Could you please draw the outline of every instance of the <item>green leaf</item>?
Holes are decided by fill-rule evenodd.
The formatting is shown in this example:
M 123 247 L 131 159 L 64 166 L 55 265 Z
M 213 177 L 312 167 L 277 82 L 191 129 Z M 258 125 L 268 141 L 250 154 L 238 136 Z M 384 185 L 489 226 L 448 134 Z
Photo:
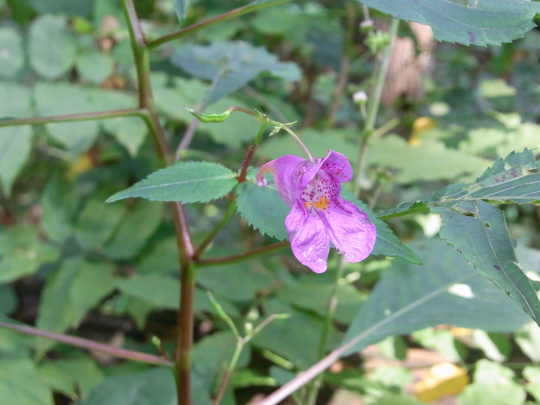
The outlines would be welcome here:
M 41 199 L 42 208 L 41 227 L 46 235 L 51 239 L 57 242 L 63 242 L 72 234 L 74 225 L 74 216 L 77 200 L 73 182 L 56 173 L 46 187 Z
M 4 403 L 8 404 L 27 405 L 53 405 L 53 400 L 52 393 L 36 370 L 32 361 L 26 357 L 12 358 L 3 356 L 0 365 L 0 397 Z
M 526 150 L 517 154 L 513 152 L 504 159 L 500 159 L 490 168 L 472 185 L 468 187 L 465 195 L 460 195 L 458 199 L 483 199 L 501 201 L 511 201 L 520 204 L 531 203 L 540 199 L 540 190 L 537 185 L 540 181 L 540 175 L 535 157 L 530 150 Z
M 430 207 L 431 212 L 441 214 L 444 224 L 440 232 L 441 239 L 461 252 L 463 256 L 480 274 L 488 279 L 496 286 L 521 306 L 526 313 L 538 323 L 540 323 L 540 304 L 531 281 L 523 272 L 517 263 L 514 247 L 507 228 L 502 212 L 497 208 L 482 201 L 465 202 L 458 203 L 453 207 Z
M 136 275 L 128 278 L 116 278 L 116 287 L 125 294 L 131 296 L 144 300 L 151 303 L 156 307 L 176 310 L 179 306 L 180 294 L 180 281 L 176 278 L 159 275 L 140 276 Z
M 137 200 L 130 208 L 113 237 L 105 246 L 105 253 L 108 257 L 116 260 L 129 259 L 135 256 L 143 247 L 149 238 L 155 231 L 160 224 L 163 217 L 164 204 L 152 202 L 144 200 Z
M 56 79 L 68 72 L 74 64 L 77 50 L 75 39 L 69 29 L 67 18 L 48 14 L 37 17 L 32 23 L 29 32 L 29 49 L 30 63 L 33 69 L 41 76 L 47 79 Z M 60 98 L 55 101 L 60 101 Z
M 413 265 L 401 259 L 394 259 L 390 267 L 382 272 L 382 277 L 367 300 L 360 309 L 346 334 L 344 343 L 361 336 L 357 344 L 348 353 L 359 350 L 386 337 L 398 334 L 406 334 L 431 326 L 443 324 L 500 332 L 517 330 L 528 320 L 527 316 L 502 293 L 475 272 L 459 253 L 449 248 L 436 238 L 412 243 L 410 245 L 423 261 L 423 266 Z
M 79 396 L 77 393 L 80 389 L 81 397 L 86 397 L 92 389 L 104 380 L 104 374 L 93 359 L 89 357 L 79 357 L 81 358 L 66 359 L 46 362 L 39 367 L 38 372 L 51 388 L 68 396 L 73 397 Z
M 37 327 L 48 331 L 60 333 L 64 332 L 71 327 L 78 327 L 87 311 L 97 304 L 102 298 L 110 293 L 114 288 L 112 276 L 114 269 L 112 265 L 105 263 L 92 263 L 85 261 L 81 258 L 69 258 L 64 261 L 62 265 L 47 282 L 42 294 L 37 321 Z M 56 343 L 48 339 L 38 339 L 36 348 L 39 355 L 43 354 Z
M 106 378 L 102 383 L 93 389 L 88 397 L 79 403 L 79 405 L 176 405 L 176 391 L 174 379 L 172 371 L 162 367 L 157 367 L 147 371 L 131 374 L 114 376 Z
M 274 187 L 270 184 L 266 187 L 260 187 L 256 184 L 251 182 L 243 182 L 237 188 L 237 208 L 241 215 L 248 223 L 261 232 L 266 234 L 279 240 L 284 240 L 288 239 L 287 232 L 284 223 L 286 217 L 290 211 L 290 207 L 285 204 Z
M 455 42 L 467 45 L 473 44 L 482 46 L 491 45 L 497 45 L 515 40 L 534 27 L 533 19 L 536 13 L 540 12 L 540 5 L 527 0 L 477 0 L 473 2 L 468 2 L 441 0 L 416 0 L 412 2 L 405 0 L 361 0 L 361 2 L 382 12 L 404 20 L 414 21 L 432 26 L 436 39 L 442 41 Z
M 298 310 L 293 308 L 283 301 L 274 298 L 268 301 L 265 305 L 265 317 L 274 314 L 282 314 L 287 313 L 291 315 L 289 318 L 285 319 L 276 320 L 267 325 L 260 333 L 256 335 L 252 341 L 253 345 L 259 347 L 270 350 L 281 356 L 285 357 L 301 369 L 304 369 L 315 363 L 318 359 L 318 350 L 324 326 L 323 319 L 312 314 Z M 337 342 L 337 335 L 336 330 L 332 328 L 329 346 L 334 346 Z
M 115 117 L 101 122 L 106 131 L 112 134 L 120 144 L 126 148 L 130 155 L 136 156 L 148 133 L 148 130 L 144 122 L 139 117 Z
M 29 156 L 32 144 L 32 129 L 28 126 L 17 126 L 0 128 L 0 190 L 5 195 L 9 197 L 13 183 Z M 25 117 L 32 115 L 31 104 L 31 95 L 30 90 L 26 87 L 11 83 L 0 81 L 0 93 L 2 96 L 0 99 L 0 116 Z
M 224 372 L 232 359 L 235 351 L 237 340 L 233 333 L 228 331 L 225 332 L 221 331 L 206 337 L 194 346 L 193 361 L 194 373 L 204 377 L 206 384 L 206 391 L 210 391 L 215 383 L 215 379 L 219 377 L 219 373 Z M 239 367 L 247 366 L 249 362 L 251 353 L 250 346 L 246 345 L 241 353 L 236 366 Z
M 513 380 L 515 376 L 514 372 L 508 368 L 504 367 L 499 364 L 483 359 L 476 362 L 474 377 L 474 382 L 466 387 L 464 391 L 459 396 L 459 403 L 463 405 L 514 405 L 523 404 L 526 397 L 526 393 L 524 388 Z
M 110 197 L 106 202 L 111 202 L 132 197 L 141 197 L 156 201 L 178 201 L 184 203 L 205 202 L 222 197 L 232 189 L 237 183 L 236 174 L 224 166 L 215 163 L 205 162 L 181 162 L 157 171 L 151 174 L 145 179 L 137 183 L 133 186 Z
M 0 314 L 8 315 L 17 309 L 18 305 L 18 297 L 14 289 L 9 285 L 5 284 L 0 286 Z
M 540 362 L 540 329 L 537 324 L 533 322 L 529 322 L 520 330 L 516 332 L 515 337 L 515 341 L 520 348 L 522 352 L 534 362 Z
M 64 83 L 36 83 L 34 90 L 37 114 L 43 116 L 49 116 L 89 112 L 98 110 L 91 103 L 91 99 L 83 87 Z M 97 137 L 99 125 L 98 121 L 93 121 L 89 121 L 58 123 L 51 123 L 44 125 L 52 138 L 67 147 L 69 151 L 76 155 L 85 151 L 92 145 Z
M 375 255 L 384 255 L 394 257 L 399 257 L 416 264 L 422 264 L 421 259 L 410 248 L 403 244 L 399 238 L 392 231 L 385 222 L 377 218 L 376 214 L 370 209 L 368 205 L 354 197 L 354 195 L 347 190 L 343 190 L 342 193 L 343 198 L 353 203 L 366 213 L 377 229 L 377 239 L 372 254 Z
M 474 174 L 482 171 L 490 164 L 489 160 L 469 155 L 455 149 L 448 148 L 440 141 L 424 138 L 419 146 L 413 146 L 409 144 L 402 138 L 396 135 L 388 135 L 372 142 L 366 164 L 389 170 L 393 173 L 395 181 L 402 183 L 409 183 L 419 180 L 437 180 L 444 179 L 453 180 L 461 176 Z
M 114 59 L 109 55 L 94 49 L 89 49 L 79 55 L 77 59 L 77 68 L 82 78 L 91 83 L 98 84 L 102 83 L 106 79 L 114 73 Z
M 280 62 L 276 55 L 269 53 L 264 47 L 254 47 L 245 42 L 239 41 L 235 42 L 222 42 L 214 43 L 208 46 L 185 45 L 175 50 L 171 57 L 171 62 L 196 77 L 213 81 L 214 88 L 208 102 L 212 103 L 231 93 L 249 82 L 262 72 L 268 72 L 272 75 L 291 81 L 299 80 L 301 76 L 300 68 L 293 62 Z
M 187 15 L 188 9 L 190 5 L 190 0 L 174 0 L 174 3 L 177 17 L 180 24 L 181 25 L 182 25 Z
M 101 111 L 109 109 L 123 109 L 136 107 L 137 101 L 134 96 L 117 91 L 111 91 L 64 83 L 37 83 L 35 87 L 35 98 L 38 115 L 43 116 L 83 113 Z M 81 121 L 79 122 L 51 123 L 45 125 L 52 138 L 66 146 L 71 153 L 76 155 L 87 150 L 97 138 L 100 121 Z M 137 151 L 143 140 L 147 131 L 144 123 L 139 117 L 118 117 L 102 121 L 102 126 L 133 154 Z M 127 135 L 128 131 L 133 131 L 133 139 L 128 139 Z
M 54 246 L 41 242 L 38 237 L 37 229 L 31 226 L 14 226 L 4 230 L 0 229 L 0 261 L 0 283 L 10 282 L 26 275 L 32 274 L 36 272 L 42 264 L 56 261 L 60 254 L 59 250 Z
M 5 77 L 10 77 L 15 75 L 24 65 L 24 55 L 21 36 L 19 35 L 18 31 L 13 28 L 5 27 L 7 28 L 0 28 L 0 76 Z
M 278 281 L 276 276 L 262 265 L 257 259 L 246 262 L 216 267 L 201 268 L 198 272 L 197 277 L 197 283 L 207 289 L 235 302 L 246 302 L 255 299 L 258 291 L 263 289 Z
M 75 230 L 75 235 L 78 243 L 86 250 L 95 250 L 104 244 L 111 236 L 123 217 L 125 210 L 125 206 L 120 204 L 110 205 L 106 204 L 105 201 L 110 192 L 106 190 L 100 190 L 90 198 L 77 219 Z

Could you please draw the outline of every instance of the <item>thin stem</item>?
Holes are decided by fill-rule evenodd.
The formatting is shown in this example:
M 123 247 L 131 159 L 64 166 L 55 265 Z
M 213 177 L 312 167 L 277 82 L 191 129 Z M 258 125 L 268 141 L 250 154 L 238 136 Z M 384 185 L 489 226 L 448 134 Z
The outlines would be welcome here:
M 336 121 L 336 116 L 341 103 L 341 99 L 346 88 L 349 76 L 351 55 L 354 49 L 354 34 L 357 26 L 356 21 L 356 6 L 353 2 L 349 2 L 346 7 L 347 11 L 347 29 L 344 41 L 344 55 L 342 59 L 340 69 L 336 86 L 332 96 L 332 102 L 329 108 L 328 121 L 329 119 L 329 126 L 334 126 Z
M 187 129 L 182 140 L 178 146 L 175 155 L 175 160 L 180 160 L 183 150 L 187 149 L 191 143 L 194 135 L 200 122 L 200 120 L 196 118 L 192 120 Z M 223 69 L 221 69 L 214 77 L 211 85 L 206 94 L 204 99 L 201 103 L 199 110 L 202 114 L 204 111 L 208 105 L 209 100 L 215 89 L 219 80 L 223 74 Z
M 199 246 L 193 255 L 192 260 L 195 261 L 199 260 L 199 259 L 204 252 L 208 246 L 214 239 L 219 232 L 225 227 L 236 211 L 236 202 L 234 199 L 230 204 L 223 218 L 209 234 Z
M 390 44 L 384 51 L 381 64 L 376 76 L 376 80 L 373 94 L 368 101 L 368 107 L 366 121 L 362 137 L 360 143 L 359 154 L 356 167 L 355 178 L 352 184 L 353 192 L 356 196 L 360 190 L 360 182 L 362 178 L 365 167 L 365 159 L 369 140 L 373 134 L 381 98 L 386 76 L 388 70 L 393 43 L 398 31 L 399 23 L 399 19 L 392 19 L 389 32 L 390 38 Z
M 241 338 L 237 340 L 237 342 L 233 356 L 229 365 L 221 382 L 219 387 L 218 392 L 213 402 L 213 405 L 219 405 L 225 393 L 231 377 L 235 367 L 237 363 L 241 353 L 244 347 L 247 342 L 246 340 Z
M 269 125 L 267 121 L 264 121 L 261 126 L 258 133 L 253 142 L 249 147 L 244 158 L 242 162 L 237 180 L 240 182 L 245 182 L 247 178 L 247 172 L 255 154 L 257 150 L 258 146 L 267 127 Z
M 113 118 L 125 116 L 137 116 L 145 119 L 148 115 L 148 111 L 144 109 L 122 109 L 85 113 L 71 114 L 55 116 L 9 119 L 0 120 L 0 127 L 44 124 L 51 123 L 71 122 L 97 120 Z
M 216 266 L 223 265 L 240 262 L 246 260 L 259 256 L 271 253 L 282 250 L 291 245 L 289 242 L 278 242 L 276 243 L 256 248 L 245 253 L 218 258 L 200 259 L 196 261 L 196 262 L 199 267 L 206 266 Z
M 282 126 L 281 130 L 282 129 L 289 133 L 297 142 L 302 148 L 308 157 L 308 159 L 312 162 L 314 162 L 314 159 L 310 152 L 306 146 L 295 133 L 286 126 Z
M 178 31 L 153 40 L 148 45 L 148 49 L 152 49 L 174 40 L 178 39 L 195 32 L 201 29 L 209 27 L 214 25 L 240 16 L 273 5 L 285 3 L 292 0 L 278 0 L 261 4 L 249 4 L 218 15 L 203 21 L 184 28 Z
M 46 338 L 54 340 L 71 345 L 91 350 L 99 351 L 116 357 L 147 363 L 160 365 L 164 365 L 169 367 L 173 366 L 172 362 L 157 356 L 139 352 L 116 347 L 86 339 L 63 334 L 59 334 L 38 329 L 33 327 L 14 324 L 4 322 L 0 322 L 0 327 L 11 329 L 23 333 Z
M 326 314 L 324 322 L 324 327 L 319 348 L 317 359 L 322 359 L 326 355 L 328 348 L 328 344 L 331 335 L 334 317 L 338 302 L 337 299 L 337 294 L 339 283 L 339 281 L 343 276 L 346 261 L 344 257 L 342 257 L 337 268 L 336 275 L 332 288 L 328 302 Z M 308 389 L 306 405 L 315 405 L 319 391 L 323 381 L 323 374 L 319 374 L 314 380 Z

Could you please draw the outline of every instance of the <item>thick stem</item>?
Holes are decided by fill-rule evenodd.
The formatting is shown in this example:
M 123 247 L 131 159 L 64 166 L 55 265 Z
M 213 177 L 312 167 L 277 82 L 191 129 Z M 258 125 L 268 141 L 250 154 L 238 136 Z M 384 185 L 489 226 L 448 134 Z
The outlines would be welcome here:
M 117 357 L 146 363 L 169 366 L 170 367 L 174 365 L 171 362 L 163 358 L 157 356 L 125 349 L 112 346 L 86 339 L 63 334 L 59 334 L 38 329 L 33 327 L 20 325 L 4 322 L 0 322 L 0 327 L 11 329 L 23 333 L 55 340 L 60 342 L 90 350 L 98 351 Z
M 71 114 L 55 116 L 37 117 L 30 118 L 8 119 L 0 120 L 0 127 L 44 124 L 82 121 L 99 120 L 127 116 L 137 116 L 146 119 L 149 115 L 148 111 L 144 109 L 121 109 L 96 112 Z
M 178 405 L 191 405 L 191 373 L 193 338 L 193 306 L 195 286 L 195 268 L 192 264 L 193 248 L 189 227 L 183 206 L 179 203 L 172 203 L 173 216 L 178 247 L 181 273 L 180 309 L 178 313 L 178 329 L 174 360 L 176 370 L 177 390 Z M 153 98 L 150 77 L 149 50 L 134 7 L 133 0 L 123 0 L 122 4 L 129 27 L 131 43 L 134 55 L 138 78 L 140 107 L 148 110 L 149 116 L 147 123 L 150 131 L 154 137 L 159 152 L 166 164 L 172 164 L 174 159 L 167 141 L 164 130 L 159 121 Z
M 177 382 L 176 386 L 177 390 L 178 405 L 192 405 L 191 382 L 191 373 L 193 352 L 194 306 L 194 296 L 195 290 L 196 270 L 195 266 L 191 265 L 186 269 L 182 269 L 181 280 L 180 310 L 178 314 L 178 322 L 177 343 L 175 350 L 174 361 L 176 369 Z
M 216 16 L 203 21 L 184 28 L 176 32 L 164 36 L 154 40 L 148 44 L 148 48 L 151 49 L 193 33 L 201 29 L 209 27 L 214 25 L 240 16 L 264 8 L 274 5 L 285 3 L 292 0 L 277 0 L 275 1 L 253 5 L 247 5 Z

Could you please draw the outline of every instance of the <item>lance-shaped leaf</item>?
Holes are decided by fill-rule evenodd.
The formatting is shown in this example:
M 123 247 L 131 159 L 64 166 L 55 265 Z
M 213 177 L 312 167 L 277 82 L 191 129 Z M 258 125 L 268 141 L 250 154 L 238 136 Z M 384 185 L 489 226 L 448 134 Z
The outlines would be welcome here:
M 347 353 L 358 350 L 392 335 L 405 334 L 431 326 L 442 324 L 447 324 L 496 332 L 515 331 L 528 321 L 527 315 L 502 292 L 493 287 L 488 281 L 483 278 L 456 252 L 437 239 L 413 242 L 409 246 L 418 253 L 424 264 L 418 267 L 400 259 L 395 259 L 389 268 L 382 271 L 381 280 L 362 306 L 346 334 L 344 342 L 357 342 Z
M 273 179 L 269 179 L 269 185 L 265 187 L 260 187 L 250 182 L 242 183 L 237 190 L 237 198 L 238 210 L 243 218 L 255 228 L 268 235 L 280 240 L 288 239 L 284 223 L 290 209 L 283 201 L 273 185 Z M 368 215 L 377 229 L 377 240 L 372 254 L 400 257 L 413 263 L 421 264 L 420 258 L 399 240 L 389 227 L 381 220 L 377 216 L 368 206 L 357 199 L 349 192 L 343 189 L 343 197 L 356 205 Z
M 190 0 L 174 0 L 174 3 L 176 12 L 180 25 L 182 25 L 187 15 L 188 8 L 190 4 Z
M 432 26 L 436 39 L 442 41 L 455 42 L 467 45 L 473 44 L 482 46 L 489 45 L 499 45 L 521 37 L 536 25 L 532 21 L 536 13 L 540 12 L 540 4 L 526 0 L 387 0 L 359 0 L 364 4 L 400 19 L 414 21 Z
M 276 55 L 269 53 L 264 47 L 254 47 L 244 42 L 229 42 L 215 43 L 208 46 L 200 46 L 189 44 L 177 49 L 172 55 L 171 62 L 193 75 L 213 82 L 213 89 L 208 98 L 208 104 L 216 101 L 245 85 L 263 71 L 275 76 L 292 81 L 299 80 L 301 76 L 300 68 L 293 62 L 280 62 Z
M 440 238 L 458 250 L 469 263 L 474 266 L 478 273 L 488 279 L 497 287 L 518 303 L 529 316 L 538 323 L 540 323 L 540 303 L 537 297 L 532 281 L 526 276 L 518 265 L 513 243 L 510 237 L 502 212 L 497 208 L 483 201 L 465 201 L 452 206 L 431 207 L 431 212 L 441 214 L 444 224 L 440 232 Z
M 186 203 L 205 202 L 222 197 L 237 184 L 236 173 L 219 164 L 207 162 L 181 162 L 172 166 L 156 171 L 143 180 L 129 188 L 113 195 L 106 202 L 110 202 L 131 197 L 141 197 L 156 201 L 175 201 Z

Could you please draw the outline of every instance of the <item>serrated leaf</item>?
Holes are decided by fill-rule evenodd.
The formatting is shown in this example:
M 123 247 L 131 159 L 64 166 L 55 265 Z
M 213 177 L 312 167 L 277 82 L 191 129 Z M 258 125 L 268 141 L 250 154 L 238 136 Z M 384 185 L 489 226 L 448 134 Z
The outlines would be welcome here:
M 385 222 L 377 218 L 376 214 L 370 209 L 368 205 L 355 198 L 353 194 L 346 190 L 342 190 L 342 194 L 343 198 L 353 203 L 366 213 L 377 229 L 377 239 L 372 254 L 375 255 L 384 255 L 392 257 L 400 257 L 412 263 L 418 264 L 422 264 L 421 259 L 410 248 L 403 244 L 399 238 L 392 231 Z
M 145 179 L 137 183 L 133 186 L 114 195 L 107 199 L 107 203 L 131 197 L 141 197 L 156 201 L 176 201 L 184 203 L 206 202 L 222 197 L 232 189 L 237 183 L 236 174 L 227 168 L 219 164 L 207 162 L 181 162 L 157 171 L 151 174 Z
M 518 306 L 509 301 L 505 294 L 495 288 L 487 281 L 476 273 L 472 267 L 456 252 L 437 239 L 430 239 L 409 244 L 413 250 L 418 253 L 424 264 L 420 266 L 411 264 L 401 259 L 394 259 L 390 267 L 382 272 L 381 279 L 358 313 L 346 334 L 344 343 L 359 337 L 358 343 L 348 353 L 358 350 L 392 335 L 405 334 L 439 324 L 448 324 L 465 327 L 500 332 L 517 330 L 529 319 Z
M 171 57 L 171 62 L 193 75 L 200 78 L 213 81 L 213 91 L 207 103 L 214 102 L 238 89 L 253 79 L 260 73 L 264 71 L 268 72 L 272 75 L 291 81 L 299 80 L 301 76 L 300 69 L 294 62 L 280 62 L 276 55 L 269 53 L 264 47 L 254 47 L 245 42 L 238 41 L 236 42 L 228 42 L 214 43 L 208 46 L 185 45 L 175 50 Z
M 540 175 L 535 157 L 530 150 L 525 149 L 522 153 L 511 152 L 505 159 L 499 159 L 489 168 L 484 173 L 480 178 L 463 192 L 456 194 L 451 194 L 450 197 L 465 200 L 482 199 L 504 201 L 511 201 L 520 204 L 531 203 L 540 199 L 540 189 L 537 184 L 540 183 Z
M 436 39 L 442 41 L 455 42 L 467 45 L 473 44 L 482 46 L 491 45 L 499 45 L 521 37 L 535 26 L 532 20 L 540 10 L 540 5 L 531 1 L 523 0 L 481 0 L 467 1 L 445 0 L 416 0 L 412 2 L 408 0 L 359 0 L 363 3 L 380 11 L 391 15 L 397 18 L 426 24 L 432 26 Z
M 285 204 L 273 186 L 259 187 L 256 183 L 244 182 L 237 187 L 237 204 L 238 210 L 243 218 L 252 226 L 259 231 L 279 240 L 286 240 L 288 237 L 284 222 L 286 217 L 290 211 L 290 207 Z
M 75 39 L 69 29 L 67 18 L 46 14 L 38 17 L 33 21 L 29 31 L 29 50 L 30 62 L 33 69 L 41 76 L 48 79 L 56 79 L 66 73 L 73 65 L 75 61 L 77 49 Z
M 63 242 L 72 234 L 74 225 L 74 213 L 76 208 L 77 202 L 74 183 L 57 173 L 53 177 L 45 188 L 41 201 L 43 211 L 41 219 L 41 227 L 46 235 L 53 240 L 57 242 Z
M 439 236 L 451 246 L 457 249 L 479 274 L 488 279 L 498 288 L 503 291 L 523 308 L 523 309 L 535 322 L 540 323 L 540 303 L 537 297 L 535 289 L 531 281 L 523 272 L 518 264 L 513 245 L 502 212 L 496 207 L 482 201 L 468 201 L 459 203 L 452 207 L 441 206 L 429 208 L 432 212 L 440 214 L 444 223 Z
M 24 65 L 24 55 L 21 36 L 13 27 L 0 28 L 0 55 L 3 55 L 0 59 L 0 76 L 5 77 L 10 77 L 16 74 Z

